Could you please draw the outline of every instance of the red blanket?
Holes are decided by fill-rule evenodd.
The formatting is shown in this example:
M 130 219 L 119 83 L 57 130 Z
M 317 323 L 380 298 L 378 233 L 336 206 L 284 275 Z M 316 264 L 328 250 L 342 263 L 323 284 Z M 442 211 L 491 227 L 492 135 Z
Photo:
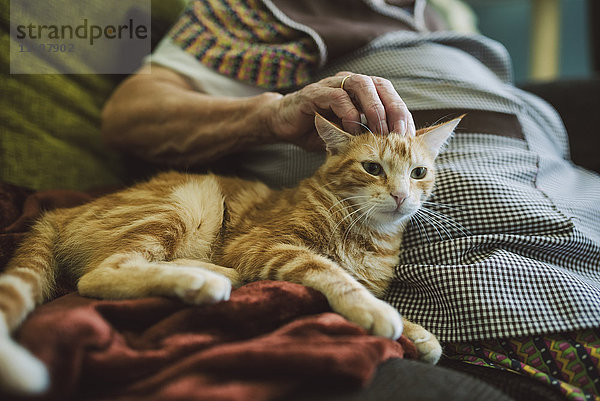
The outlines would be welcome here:
M 94 300 L 71 293 L 38 308 L 23 325 L 17 335 L 17 339 L 48 365 L 52 379 L 52 388 L 44 399 L 53 400 L 262 400 L 281 399 L 301 389 L 322 387 L 357 388 L 368 382 L 379 363 L 393 357 L 417 358 L 414 346 L 403 337 L 397 342 L 368 335 L 360 328 L 331 311 L 324 296 L 315 290 L 291 283 L 263 281 L 249 284 L 233 292 L 230 301 L 201 307 L 188 306 L 175 299 L 155 298 L 121 301 Z M 38 215 L 42 207 L 70 206 L 91 199 L 94 195 L 67 191 L 34 193 L 12 186 L 0 185 L 0 271 L 32 218 Z M 9 400 L 8 396 L 0 394 L 0 399 Z

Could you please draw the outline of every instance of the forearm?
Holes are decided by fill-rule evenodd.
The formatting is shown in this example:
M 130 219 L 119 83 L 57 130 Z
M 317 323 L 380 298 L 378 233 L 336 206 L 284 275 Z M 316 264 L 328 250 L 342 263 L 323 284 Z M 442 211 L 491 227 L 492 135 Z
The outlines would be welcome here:
M 337 119 L 349 133 L 359 133 L 362 129 L 360 124 L 361 112 L 366 115 L 370 130 L 385 134 L 391 131 L 414 135 L 414 122 L 404 103 L 389 81 L 381 78 L 343 72 L 308 85 L 284 96 L 271 92 L 252 97 L 240 98 L 206 95 L 198 92 L 180 75 L 165 68 L 153 67 L 149 75 L 147 67 L 119 86 L 104 108 L 102 115 L 102 130 L 106 142 L 113 147 L 151 161 L 185 167 L 208 162 L 254 145 L 278 142 L 292 143 L 309 150 L 324 150 L 324 144 L 314 128 L 315 113 L 325 114 Z
M 133 154 L 147 160 L 179 166 L 188 166 L 208 162 L 253 145 L 274 142 L 274 137 L 267 124 L 268 103 L 278 98 L 278 94 L 270 93 L 248 98 L 216 97 L 196 92 L 183 78 L 168 70 L 152 67 L 152 74 L 138 74 L 128 79 L 117 89 L 104 108 L 102 116 L 102 130 L 105 139 L 110 146 Z

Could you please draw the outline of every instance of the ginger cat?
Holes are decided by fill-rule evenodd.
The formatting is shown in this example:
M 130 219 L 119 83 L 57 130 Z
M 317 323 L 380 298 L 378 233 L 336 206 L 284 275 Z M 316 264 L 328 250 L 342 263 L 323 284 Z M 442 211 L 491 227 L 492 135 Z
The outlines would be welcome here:
M 369 133 L 352 136 L 317 114 L 315 121 L 317 131 L 327 145 L 328 157 L 315 174 L 294 188 L 275 191 L 261 183 L 213 175 L 196 175 L 171 172 L 161 174 L 150 180 L 75 208 L 55 210 L 47 213 L 35 224 L 0 278 L 0 388 L 17 393 L 40 393 L 48 387 L 48 374 L 43 364 L 11 339 L 10 334 L 36 306 L 52 298 L 57 275 L 71 277 L 81 295 L 109 299 L 120 299 L 159 296 L 178 297 L 190 305 L 227 301 L 231 288 L 250 281 L 265 279 L 291 281 L 317 289 L 326 296 L 333 310 L 376 335 L 396 339 L 403 333 L 415 342 L 422 360 L 435 364 L 441 355 L 441 348 L 435 337 L 420 326 L 403 320 L 395 309 L 380 299 L 385 293 L 399 259 L 403 230 L 409 219 L 432 192 L 435 174 L 434 161 L 440 149 L 451 135 L 461 118 L 418 132 L 414 138 L 392 133 L 386 136 Z

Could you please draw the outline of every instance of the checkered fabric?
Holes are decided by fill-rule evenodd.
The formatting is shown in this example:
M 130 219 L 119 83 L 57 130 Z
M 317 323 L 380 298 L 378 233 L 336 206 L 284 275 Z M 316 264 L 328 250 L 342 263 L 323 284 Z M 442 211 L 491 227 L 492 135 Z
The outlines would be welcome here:
M 571 330 L 600 326 L 600 176 L 573 166 L 568 160 L 568 144 L 565 131 L 557 114 L 545 102 L 510 86 L 510 63 L 505 50 L 495 42 L 481 37 L 467 37 L 450 33 L 417 35 L 406 31 L 387 35 L 323 72 L 324 76 L 341 69 L 389 78 L 411 109 L 472 109 L 504 112 L 518 115 L 526 140 L 472 132 L 457 132 L 447 148 L 439 155 L 437 184 L 432 198 L 411 222 L 405 235 L 401 259 L 387 299 L 408 318 L 428 328 L 443 341 L 470 341 L 490 338 L 513 337 Z

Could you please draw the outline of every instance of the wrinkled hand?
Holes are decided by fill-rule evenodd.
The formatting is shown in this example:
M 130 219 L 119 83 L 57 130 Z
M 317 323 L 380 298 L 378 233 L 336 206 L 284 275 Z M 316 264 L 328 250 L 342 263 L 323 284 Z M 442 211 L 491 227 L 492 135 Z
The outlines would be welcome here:
M 343 71 L 334 76 L 325 78 L 287 95 L 280 95 L 269 103 L 268 127 L 278 140 L 294 143 L 309 150 L 324 149 L 323 141 L 318 137 L 314 127 L 314 116 L 316 112 L 337 120 L 348 133 L 358 133 L 366 130 L 361 124 L 361 113 L 366 116 L 368 128 L 373 132 L 386 134 L 396 132 L 408 135 L 415 135 L 415 126 L 412 117 L 405 104 L 388 79 Z

